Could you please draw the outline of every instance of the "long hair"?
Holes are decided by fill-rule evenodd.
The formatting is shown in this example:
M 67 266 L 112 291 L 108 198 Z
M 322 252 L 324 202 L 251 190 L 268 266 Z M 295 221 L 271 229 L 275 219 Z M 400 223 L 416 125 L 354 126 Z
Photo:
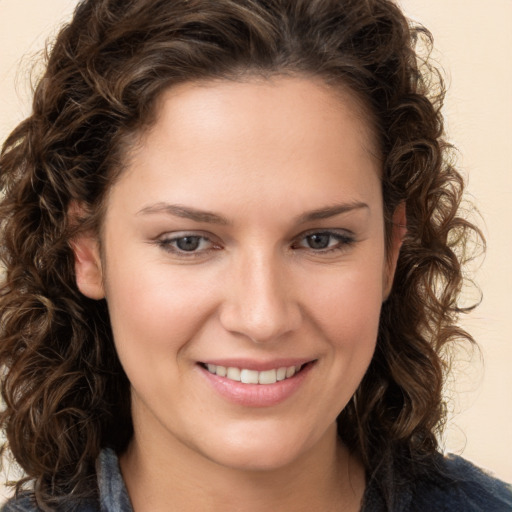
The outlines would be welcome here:
M 176 84 L 205 79 L 235 79 L 246 76 L 297 75 L 315 77 L 350 90 L 364 104 L 379 146 L 385 223 L 389 243 L 393 210 L 402 202 L 407 206 L 407 233 L 400 254 L 393 289 L 382 310 L 376 352 L 361 385 L 338 419 L 339 435 L 362 460 L 369 478 L 379 478 L 381 491 L 390 508 L 398 482 L 416 476 L 421 467 L 430 472 L 437 447 L 436 434 L 444 422 L 442 388 L 447 364 L 442 356 L 450 342 L 472 338 L 456 325 L 468 239 L 479 230 L 458 215 L 464 181 L 451 162 L 451 148 L 443 139 L 442 105 L 444 89 L 438 72 L 416 52 L 418 43 L 428 52 L 432 38 L 425 28 L 410 25 L 396 5 L 387 0 L 83 0 L 49 49 L 45 71 L 35 90 L 32 114 L 13 131 L 4 144 L 0 159 L 0 188 L 4 195 L 0 203 L 0 257 L 5 270 L 0 289 L 0 342 L 1 390 L 5 406 L 0 417 L 9 449 L 27 476 L 17 486 L 32 481 L 38 505 L 48 511 L 70 498 L 91 499 L 97 494 L 94 463 L 101 448 L 109 445 L 121 453 L 132 436 L 129 384 L 115 352 L 106 303 L 85 298 L 77 289 L 70 240 L 80 230 L 100 228 L 107 191 L 120 173 L 133 136 L 152 124 L 159 93 Z M 83 204 L 83 217 L 70 222 L 70 204 Z

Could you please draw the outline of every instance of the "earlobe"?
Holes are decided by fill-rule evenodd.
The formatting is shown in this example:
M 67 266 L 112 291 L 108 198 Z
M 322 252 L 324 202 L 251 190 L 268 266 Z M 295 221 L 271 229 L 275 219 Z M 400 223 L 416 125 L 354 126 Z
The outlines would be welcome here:
M 386 300 L 391 291 L 399 255 L 403 240 L 407 232 L 406 208 L 404 202 L 401 202 L 396 208 L 393 215 L 392 224 L 391 240 L 388 249 L 388 259 L 384 285 L 384 289 L 383 300 Z
M 87 297 L 98 300 L 105 297 L 103 282 L 103 275 L 98 238 L 91 233 L 85 233 L 78 236 L 71 241 L 71 246 L 74 253 L 76 282 L 79 290 Z

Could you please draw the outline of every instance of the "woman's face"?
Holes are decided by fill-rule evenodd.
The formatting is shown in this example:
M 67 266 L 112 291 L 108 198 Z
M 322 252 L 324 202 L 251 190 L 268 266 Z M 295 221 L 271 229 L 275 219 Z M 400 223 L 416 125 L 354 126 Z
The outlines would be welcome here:
M 135 440 L 164 453 L 170 449 L 236 468 L 273 469 L 298 460 L 310 451 L 336 442 L 335 420 L 357 388 L 372 358 L 376 341 L 381 304 L 389 290 L 399 241 L 386 255 L 379 162 L 372 154 L 372 134 L 352 97 L 312 80 L 295 77 L 239 82 L 218 81 L 183 85 L 168 90 L 157 105 L 158 119 L 129 156 L 126 170 L 110 191 L 102 234 L 102 260 L 93 244 L 88 257 L 87 240 L 78 243 L 77 276 L 79 287 L 90 297 L 106 296 L 119 358 L 131 383 Z

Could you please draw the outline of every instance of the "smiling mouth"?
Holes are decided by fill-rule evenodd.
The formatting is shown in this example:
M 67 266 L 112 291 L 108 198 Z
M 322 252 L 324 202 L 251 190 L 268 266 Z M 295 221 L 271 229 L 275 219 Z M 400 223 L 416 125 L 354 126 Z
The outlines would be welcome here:
M 232 367 L 227 367 L 219 365 L 201 363 L 201 366 L 214 375 L 245 384 L 258 384 L 265 385 L 274 384 L 291 378 L 303 370 L 305 367 L 314 363 L 313 361 L 301 365 L 282 367 L 262 371 L 258 371 L 244 368 Z

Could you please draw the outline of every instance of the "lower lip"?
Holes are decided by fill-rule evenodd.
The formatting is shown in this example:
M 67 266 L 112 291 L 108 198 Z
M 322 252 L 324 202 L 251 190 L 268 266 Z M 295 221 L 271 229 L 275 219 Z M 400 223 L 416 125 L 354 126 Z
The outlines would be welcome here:
M 199 364 L 198 366 L 215 390 L 224 398 L 233 403 L 247 407 L 268 407 L 277 405 L 283 402 L 294 394 L 304 382 L 314 363 L 308 363 L 296 374 L 292 377 L 272 384 L 246 384 L 213 374 Z

